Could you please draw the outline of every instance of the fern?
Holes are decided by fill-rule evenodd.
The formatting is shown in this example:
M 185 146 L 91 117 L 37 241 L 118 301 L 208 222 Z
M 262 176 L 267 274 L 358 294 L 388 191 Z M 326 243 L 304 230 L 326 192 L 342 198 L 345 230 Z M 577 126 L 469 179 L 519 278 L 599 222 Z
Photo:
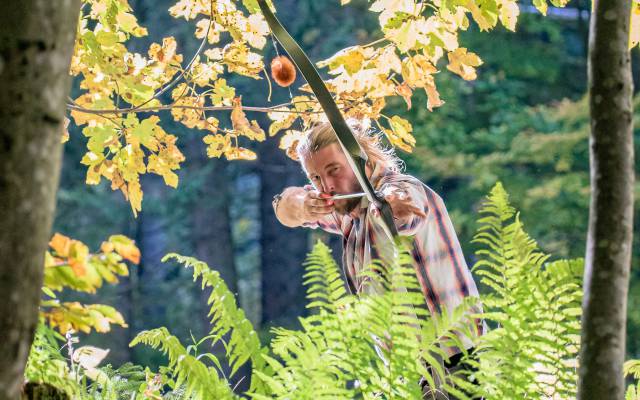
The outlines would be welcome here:
M 508 202 L 508 196 L 499 182 L 492 190 L 480 212 L 484 215 L 480 220 L 481 226 L 474 241 L 487 247 L 477 252 L 480 259 L 472 270 L 481 277 L 481 281 L 493 289 L 493 293 L 482 297 L 485 309 L 484 318 L 495 322 L 498 327 L 482 337 L 476 353 L 479 361 L 468 361 L 480 370 L 475 374 L 482 385 L 478 394 L 489 398 L 512 399 L 551 397 L 567 398 L 574 397 L 576 392 L 576 371 L 580 329 L 582 260 L 564 260 L 547 263 L 548 257 L 539 250 L 535 242 L 524 231 L 518 216 Z
M 231 399 L 238 398 L 233 393 L 226 381 L 220 379 L 216 369 L 208 366 L 189 353 L 176 337 L 170 334 L 166 328 L 163 327 L 147 331 L 140 332 L 129 345 L 134 346 L 140 343 L 148 345 L 155 349 L 159 349 L 169 357 L 169 368 L 173 373 L 176 378 L 175 387 L 185 384 L 185 398 L 204 399 Z
M 419 384 L 420 377 L 429 374 L 423 362 L 434 362 L 433 355 L 445 356 L 440 347 L 443 343 L 461 345 L 455 330 L 460 328 L 466 304 L 455 313 L 441 315 L 438 326 L 428 317 L 406 244 L 398 242 L 398 256 L 388 264 L 375 262 L 364 275 L 380 289 L 378 294 L 358 297 L 347 294 L 340 279 L 338 267 L 326 246 L 320 242 L 315 245 L 305 263 L 305 280 L 310 307 L 318 313 L 300 320 L 303 329 L 296 331 L 277 328 L 272 331 L 277 335 L 272 341 L 272 349 L 275 357 L 264 357 L 275 372 L 271 375 L 257 372 L 270 388 L 273 398 L 317 399 L 384 398 L 422 399 L 422 393 Z M 253 394 L 252 398 L 261 399 L 272 398 L 261 394 Z M 440 367 L 437 372 L 444 373 Z
M 65 392 L 71 396 L 78 396 L 81 392 L 82 388 L 71 376 L 69 367 L 66 360 L 60 352 L 60 344 L 65 341 L 62 336 L 51 328 L 44 324 L 43 320 L 41 319 L 36 329 L 35 335 L 25 369 L 25 378 L 27 382 L 42 383 L 49 384 Z
M 238 308 L 235 298 L 217 271 L 211 270 L 207 264 L 194 258 L 179 255 L 171 252 L 162 258 L 163 263 L 170 259 L 174 259 L 188 268 L 192 268 L 194 281 L 200 277 L 203 290 L 206 286 L 211 288 L 211 293 L 207 301 L 210 309 L 208 314 L 212 327 L 208 337 L 211 341 L 211 346 L 222 340 L 224 336 L 230 333 L 229 342 L 222 342 L 225 346 L 231 371 L 230 377 L 245 363 L 250 360 L 254 369 L 261 369 L 265 367 L 263 356 L 266 352 L 260 342 L 258 335 L 242 309 Z M 251 391 L 258 390 L 262 384 L 259 379 L 251 379 Z

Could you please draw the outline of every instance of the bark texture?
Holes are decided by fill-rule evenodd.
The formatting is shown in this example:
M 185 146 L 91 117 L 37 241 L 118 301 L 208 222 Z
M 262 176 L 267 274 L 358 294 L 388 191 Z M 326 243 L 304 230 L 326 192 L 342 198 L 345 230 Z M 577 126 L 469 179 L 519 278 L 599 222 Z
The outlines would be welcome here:
M 43 276 L 44 254 L 50 234 L 61 159 L 61 138 L 66 97 L 69 91 L 70 78 L 68 73 L 79 8 L 79 0 L 65 0 L 54 2 L 43 0 L 5 1 L 0 18 L 0 114 L 0 338 L 0 399 L 19 399 L 24 369 L 37 322 L 39 299 Z
M 591 172 L 591 198 L 584 282 L 582 345 L 580 355 L 579 386 L 579 399 L 622 399 L 624 395 L 624 384 L 622 371 L 625 349 L 626 313 L 630 266 L 633 222 L 633 209 L 634 161 L 632 135 L 632 82 L 628 44 L 630 9 L 631 2 L 627 0 L 596 0 L 590 28 L 588 69 L 591 122 L 590 150 Z

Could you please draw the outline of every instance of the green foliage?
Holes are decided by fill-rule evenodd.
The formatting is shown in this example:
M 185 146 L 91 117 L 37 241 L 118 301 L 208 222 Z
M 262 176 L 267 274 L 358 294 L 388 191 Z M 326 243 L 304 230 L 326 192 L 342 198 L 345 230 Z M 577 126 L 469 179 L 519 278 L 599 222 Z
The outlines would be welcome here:
M 485 246 L 477 252 L 481 258 L 473 268 L 483 283 L 492 288 L 493 292 L 483 297 L 484 317 L 498 326 L 484 335 L 477 350 L 478 362 L 471 361 L 480 370 L 475 374 L 481 383 L 481 394 L 489 398 L 514 399 L 558 396 L 565 398 L 575 396 L 577 377 L 576 372 L 580 333 L 582 260 L 563 260 L 547 263 L 548 256 L 541 252 L 534 241 L 524 231 L 518 215 L 508 202 L 508 197 L 501 184 L 496 184 L 480 212 L 483 216 L 480 220 L 481 226 L 475 240 Z
M 185 388 L 184 394 L 185 398 L 206 399 L 212 398 L 221 399 L 231 399 L 235 398 L 231 389 L 224 381 L 220 379 L 216 369 L 208 366 L 189 353 L 176 337 L 170 334 L 166 328 L 159 328 L 157 329 L 140 332 L 131 343 L 131 347 L 139 343 L 145 344 L 157 349 L 168 355 L 169 361 L 169 368 L 175 378 L 175 387 L 179 387 L 184 384 Z
M 637 381 L 635 385 L 633 384 L 629 385 L 625 394 L 625 400 L 640 400 L 640 360 L 629 360 L 625 362 L 623 368 L 623 372 L 625 376 L 631 376 Z
M 259 338 L 251 323 L 246 317 L 245 313 L 236 304 L 235 296 L 231 293 L 218 272 L 210 269 L 207 264 L 194 258 L 171 253 L 164 257 L 163 261 L 173 259 L 193 269 L 193 276 L 194 280 L 201 278 L 202 289 L 212 288 L 207 303 L 210 307 L 208 315 L 211 319 L 212 328 L 207 337 L 211 342 L 212 346 L 222 340 L 226 350 L 231 371 L 231 375 L 235 374 L 240 366 L 251 359 L 253 367 L 259 369 L 265 365 L 262 356 L 266 351 L 262 348 Z M 255 389 L 259 381 L 253 380 L 251 386 Z M 223 339 L 227 334 L 231 334 L 227 342 Z
M 25 369 L 24 373 L 26 381 L 49 384 L 65 392 L 70 395 L 78 395 L 81 389 L 77 382 L 72 378 L 70 369 L 66 359 L 61 355 L 61 344 L 65 341 L 64 337 L 41 321 L 38 325 Z
M 305 263 L 305 282 L 311 315 L 300 319 L 301 330 L 275 328 L 269 351 L 261 346 L 256 333 L 218 273 L 194 258 L 170 254 L 164 260 L 173 259 L 192 269 L 194 279 L 200 279 L 202 289 L 210 290 L 209 303 L 212 328 L 209 335 L 187 347 L 165 328 L 142 331 L 130 345 L 145 344 L 166 354 L 169 362 L 156 374 L 135 366 L 96 369 L 97 360 L 72 357 L 80 366 L 71 371 L 50 338 L 40 332 L 27 371 L 28 375 L 79 392 L 78 398 L 121 399 L 226 399 L 239 398 L 229 384 L 229 378 L 244 364 L 250 361 L 253 368 L 251 389 L 243 395 L 256 399 L 421 399 L 423 394 L 418 381 L 424 377 L 429 387 L 444 390 L 464 400 L 478 395 L 488 399 L 573 398 L 576 394 L 576 371 L 579 340 L 582 260 L 563 260 L 551 262 L 526 233 L 501 184 L 496 184 L 481 210 L 480 228 L 474 240 L 482 246 L 474 271 L 492 291 L 482 297 L 483 310 L 478 309 L 478 298 L 468 298 L 454 310 L 444 310 L 442 315 L 430 315 L 423 307 L 423 299 L 411 261 L 408 242 L 396 241 L 397 252 L 392 260 L 375 262 L 363 272 L 367 288 L 360 296 L 348 295 L 342 283 L 340 271 L 327 246 L 320 242 L 316 244 Z M 455 346 L 464 349 L 465 338 L 476 348 L 473 356 L 466 354 L 461 362 L 473 367 L 473 372 L 446 373 L 442 363 L 446 358 L 445 347 Z M 231 375 L 226 376 L 223 361 L 213 354 L 199 351 L 204 344 L 223 343 Z M 478 338 L 469 329 L 479 317 L 489 322 L 493 329 Z M 632 360 L 625 365 L 625 373 L 640 377 L 640 363 Z M 627 399 L 636 399 L 639 386 L 629 386 Z M 479 385 L 469 384 L 468 378 L 474 378 Z

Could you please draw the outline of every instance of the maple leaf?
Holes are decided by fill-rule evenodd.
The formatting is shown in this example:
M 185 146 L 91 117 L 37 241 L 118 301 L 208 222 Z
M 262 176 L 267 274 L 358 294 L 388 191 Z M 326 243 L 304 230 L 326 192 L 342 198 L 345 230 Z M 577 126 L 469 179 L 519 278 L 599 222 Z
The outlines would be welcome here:
M 268 133 L 270 137 L 276 135 L 280 130 L 289 128 L 293 124 L 297 117 L 297 114 L 287 107 L 283 107 L 268 113 L 269 118 L 273 121 L 269 127 Z
M 481 31 L 492 29 L 496 24 L 498 19 L 498 8 L 495 0 L 468 0 L 465 5 L 471 12 L 473 18 L 478 25 Z M 534 0 L 534 6 L 536 1 L 540 1 L 544 2 L 545 0 Z
M 407 152 L 412 152 L 412 149 L 416 142 L 411 132 L 413 128 L 408 121 L 398 116 L 393 116 L 389 121 L 391 129 L 383 129 L 383 131 L 391 143 L 395 146 Z
M 263 70 L 264 66 L 262 58 L 259 54 L 251 52 L 247 46 L 243 43 L 233 42 L 224 47 L 223 52 L 223 62 L 227 67 L 229 72 L 233 72 L 256 79 L 260 79 L 259 73 Z
M 406 83 L 412 87 L 423 87 L 432 83 L 432 74 L 439 72 L 434 65 L 429 61 L 427 57 L 421 54 L 411 57 L 406 57 L 402 62 L 402 75 Z
M 270 31 L 267 23 L 262 14 L 253 14 L 246 18 L 245 23 L 241 25 L 243 39 L 251 46 L 258 49 L 262 49 L 266 43 L 266 37 Z
M 207 40 L 209 44 L 214 44 L 220 41 L 220 34 L 222 27 L 215 22 L 212 23 L 208 17 L 197 22 L 196 26 L 195 37 L 199 39 L 203 39 L 208 30 Z M 209 28 L 210 23 L 211 27 Z
M 466 48 L 459 48 L 454 51 L 448 53 L 449 65 L 448 63 L 447 69 L 459 75 L 466 80 L 473 80 L 477 78 L 475 67 L 480 66 L 482 63 L 481 59 L 474 53 L 468 52 Z
M 68 128 L 70 122 L 69 118 L 65 117 L 64 118 L 62 126 L 62 131 L 61 143 L 64 143 L 68 141 L 70 137 L 69 133 Z
M 503 25 L 508 29 L 514 32 L 516 27 L 516 22 L 520 12 L 518 5 L 515 1 L 503 0 L 500 3 L 499 11 L 500 10 L 499 18 Z
M 211 158 L 218 158 L 223 154 L 227 152 L 231 145 L 231 142 L 229 136 L 220 134 L 210 134 L 203 137 L 203 141 L 207 146 L 207 156 Z
M 68 256 L 71 243 L 71 239 L 68 237 L 59 233 L 55 233 L 48 245 L 56 252 L 58 256 L 62 257 L 66 257 Z
M 433 111 L 433 108 L 439 107 L 443 105 L 444 101 L 440 99 L 439 93 L 436 88 L 434 83 L 433 85 L 426 85 L 424 89 L 425 89 L 427 96 L 427 107 L 429 111 Z
M 364 48 L 360 46 L 354 46 L 341 50 L 328 59 L 318 62 L 316 66 L 321 67 L 329 66 L 329 73 L 334 74 L 339 74 L 344 71 L 351 76 L 362 68 L 364 61 L 368 59 L 373 55 L 374 51 L 372 48 Z

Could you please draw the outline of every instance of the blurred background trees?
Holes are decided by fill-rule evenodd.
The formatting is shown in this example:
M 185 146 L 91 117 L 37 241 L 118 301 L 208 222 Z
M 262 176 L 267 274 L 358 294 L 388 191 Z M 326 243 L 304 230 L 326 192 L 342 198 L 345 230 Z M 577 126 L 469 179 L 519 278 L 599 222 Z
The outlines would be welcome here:
M 289 229 L 278 224 L 271 209 L 271 197 L 289 185 L 302 185 L 306 181 L 298 165 L 283 154 L 273 139 L 254 146 L 259 160 L 232 162 L 207 157 L 199 135 L 166 117 L 162 127 L 179 137 L 178 145 L 187 158 L 177 175 L 184 178 L 176 190 L 166 186 L 158 176 L 144 175 L 142 185 L 146 195 L 143 209 L 135 219 L 127 202 L 104 182 L 97 186 L 86 186 L 84 168 L 78 168 L 86 146 L 80 131 L 72 128 L 65 152 L 54 230 L 82 240 L 93 249 L 110 234 L 121 233 L 135 239 L 143 257 L 122 286 L 101 289 L 99 302 L 113 305 L 123 312 L 128 328 L 115 327 L 110 335 L 88 336 L 86 342 L 111 348 L 108 362 L 154 363 L 158 354 L 127 346 L 137 331 L 163 325 L 180 338 L 201 337 L 206 331 L 206 308 L 200 291 L 195 289 L 188 271 L 160 264 L 160 257 L 170 251 L 193 255 L 219 270 L 254 324 L 266 335 L 271 325 L 296 326 L 298 316 L 305 315 L 301 263 L 315 238 L 328 240 L 339 258 L 339 238 L 303 229 Z M 473 49 L 484 61 L 474 81 L 464 81 L 447 73 L 435 75 L 444 105 L 431 113 L 425 108 L 426 96 L 416 98 L 410 111 L 401 99 L 393 99 L 393 112 L 412 121 L 417 142 L 413 154 L 400 153 L 411 172 L 444 196 L 469 263 L 474 262 L 472 240 L 479 202 L 498 179 L 503 182 L 529 231 L 545 251 L 564 258 L 584 256 L 588 214 L 588 112 L 586 100 L 586 48 L 589 2 L 572 0 L 566 9 L 550 9 L 546 18 L 532 8 L 523 7 L 515 33 L 499 27 L 487 35 L 473 25 L 461 35 L 461 45 Z M 377 16 L 367 11 L 367 1 L 355 0 L 341 8 L 338 1 L 284 0 L 278 2 L 279 17 L 314 62 L 325 59 L 346 46 L 371 42 L 379 37 Z M 140 23 L 149 29 L 149 36 L 131 41 L 142 50 L 172 34 L 179 44 L 178 52 L 189 58 L 199 44 L 192 34 L 193 24 L 171 18 L 167 10 L 175 1 L 129 1 Z M 627 340 L 628 358 L 640 357 L 640 315 L 633 312 L 640 307 L 639 235 L 635 238 Z M 230 82 L 243 95 L 243 104 L 265 104 L 266 83 L 239 77 Z M 273 104 L 289 101 L 288 89 L 276 88 L 271 99 Z M 634 79 L 638 82 L 638 50 L 633 49 Z M 266 43 L 265 61 L 276 55 L 272 43 Z M 249 118 L 266 123 L 266 115 L 250 113 Z M 636 146 L 640 143 L 640 129 L 635 130 Z M 640 217 L 635 212 L 636 232 Z

